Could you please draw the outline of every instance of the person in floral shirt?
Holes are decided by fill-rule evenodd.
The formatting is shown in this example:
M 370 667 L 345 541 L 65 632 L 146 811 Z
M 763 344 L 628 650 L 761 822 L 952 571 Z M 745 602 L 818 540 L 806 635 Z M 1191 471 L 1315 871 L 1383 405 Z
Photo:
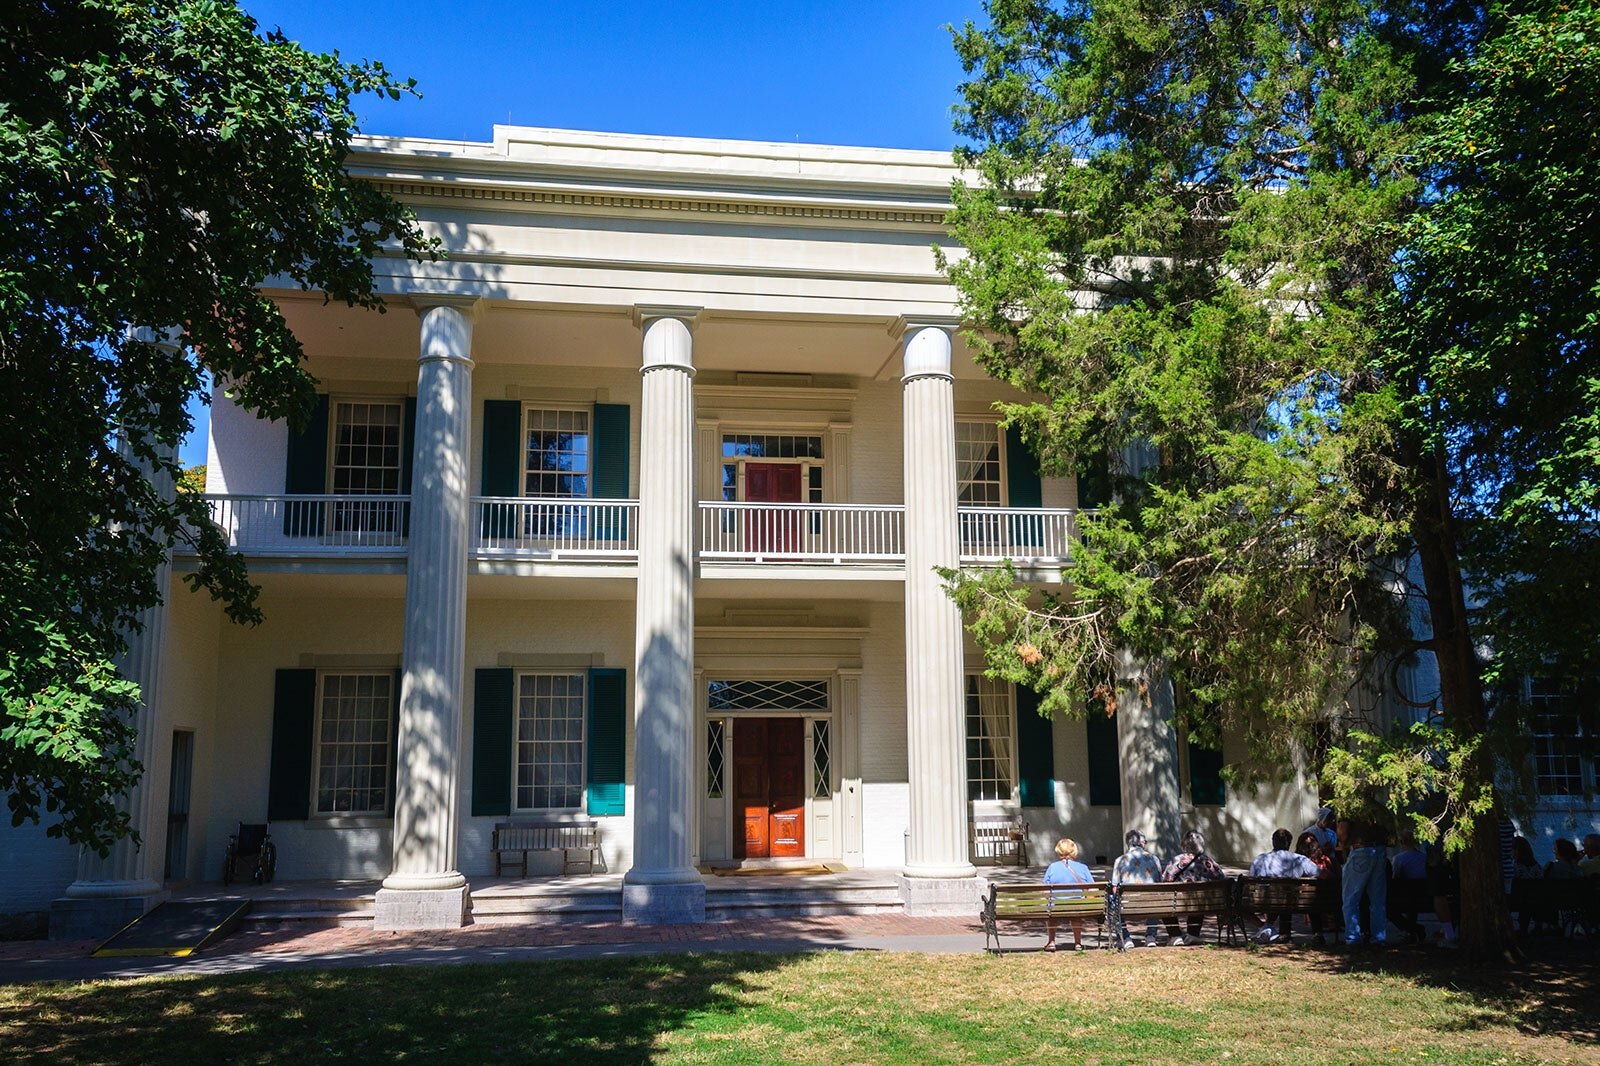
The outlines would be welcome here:
M 1182 839 L 1182 851 L 1167 864 L 1160 879 L 1165 882 L 1186 882 L 1220 880 L 1225 877 L 1225 872 L 1217 862 L 1207 854 L 1204 838 L 1199 831 L 1191 830 Z M 1180 931 L 1176 919 L 1168 919 L 1169 946 L 1181 946 L 1187 943 L 1199 943 L 1204 918 L 1191 916 L 1187 920 L 1187 939 Z
M 1127 851 L 1115 861 L 1110 880 L 1111 885 L 1115 887 L 1125 884 L 1152 884 L 1161 880 L 1162 868 L 1159 858 L 1146 849 L 1147 840 L 1139 830 L 1129 830 L 1125 835 Z M 1152 921 L 1148 923 L 1145 947 L 1155 947 L 1157 942 L 1157 923 Z M 1124 947 L 1131 947 L 1133 942 L 1124 925 L 1123 929 Z

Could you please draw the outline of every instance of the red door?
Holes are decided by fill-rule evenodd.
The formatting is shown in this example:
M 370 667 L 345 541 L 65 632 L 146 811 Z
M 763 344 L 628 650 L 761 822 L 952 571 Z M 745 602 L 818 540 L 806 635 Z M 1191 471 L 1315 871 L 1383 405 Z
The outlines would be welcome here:
M 733 802 L 742 827 L 735 842 L 735 859 L 804 856 L 804 822 L 805 772 L 803 720 L 799 718 L 740 719 L 733 730 Z
M 756 509 L 746 513 L 745 547 L 748 552 L 765 554 L 796 554 L 799 548 L 801 517 L 798 511 Z M 801 465 L 792 463 L 746 463 L 744 500 L 750 503 L 802 503 Z

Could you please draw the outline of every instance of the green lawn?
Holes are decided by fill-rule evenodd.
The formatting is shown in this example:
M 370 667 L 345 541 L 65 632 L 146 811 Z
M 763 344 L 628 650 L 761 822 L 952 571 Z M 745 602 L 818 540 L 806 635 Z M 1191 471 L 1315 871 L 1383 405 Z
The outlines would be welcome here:
M 869 953 L 686 955 L 525 964 L 356 969 L 0 988 L 0 1061 L 8 1063 L 384 1062 L 765 1063 L 1095 1062 L 1100 1063 L 1421 1063 L 1600 1062 L 1593 962 L 1534 965 L 1506 978 L 1441 971 L 1395 955 L 1368 962 L 1308 953 L 1192 949 L 1116 955 L 931 956 Z

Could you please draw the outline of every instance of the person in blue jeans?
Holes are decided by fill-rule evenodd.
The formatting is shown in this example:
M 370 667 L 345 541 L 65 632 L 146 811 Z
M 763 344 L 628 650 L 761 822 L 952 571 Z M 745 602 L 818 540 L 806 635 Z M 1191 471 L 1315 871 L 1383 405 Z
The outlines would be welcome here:
M 1044 877 L 1044 884 L 1087 884 L 1093 882 L 1092 874 L 1086 865 L 1076 861 L 1079 851 L 1079 845 L 1070 838 L 1062 838 L 1054 848 L 1058 859 L 1047 868 Z M 1046 951 L 1056 951 L 1056 919 L 1047 919 L 1047 934 Z M 1081 950 L 1081 919 L 1070 919 L 1075 950 Z M 1049 894 L 1053 898 L 1082 898 L 1082 891 Z
M 1341 874 L 1342 909 L 1345 926 L 1345 942 L 1353 946 L 1369 941 L 1377 946 L 1386 943 L 1387 917 L 1386 913 L 1388 866 L 1386 841 L 1381 829 L 1375 823 L 1363 819 L 1341 821 L 1338 826 L 1340 842 L 1349 850 Z M 1365 932 L 1361 919 L 1361 902 L 1364 895 L 1368 904 L 1369 927 Z

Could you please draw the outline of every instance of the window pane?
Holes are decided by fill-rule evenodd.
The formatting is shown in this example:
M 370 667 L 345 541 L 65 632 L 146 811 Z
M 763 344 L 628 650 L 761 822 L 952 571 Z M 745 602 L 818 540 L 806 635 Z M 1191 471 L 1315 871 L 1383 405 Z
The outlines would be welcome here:
M 519 679 L 516 807 L 523 809 L 574 809 L 582 805 L 584 754 L 585 674 L 525 674 Z
M 1013 737 L 1010 692 L 1006 682 L 969 674 L 966 679 L 966 720 L 968 797 L 974 800 L 1010 800 L 1013 788 Z
M 393 709 L 393 674 L 384 673 L 328 674 L 321 678 L 322 697 L 319 703 L 317 794 L 318 813 L 384 813 L 387 807 L 389 774 L 389 724 Z

